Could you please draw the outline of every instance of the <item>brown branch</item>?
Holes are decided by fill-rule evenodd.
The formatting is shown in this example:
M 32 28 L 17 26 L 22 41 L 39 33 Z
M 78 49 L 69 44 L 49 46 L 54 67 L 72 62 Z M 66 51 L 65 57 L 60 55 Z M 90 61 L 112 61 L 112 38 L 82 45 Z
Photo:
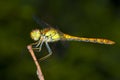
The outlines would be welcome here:
M 42 73 L 41 68 L 35 55 L 32 48 L 32 45 L 28 45 L 27 48 L 29 51 L 33 59 L 37 69 L 37 73 L 39 80 L 44 80 L 44 77 Z

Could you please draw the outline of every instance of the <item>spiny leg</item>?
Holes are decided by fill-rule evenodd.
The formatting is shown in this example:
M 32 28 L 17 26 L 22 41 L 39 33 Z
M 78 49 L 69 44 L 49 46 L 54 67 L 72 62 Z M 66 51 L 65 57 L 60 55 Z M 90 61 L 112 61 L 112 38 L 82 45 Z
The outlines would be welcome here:
M 48 50 L 49 54 L 48 54 L 45 56 L 39 59 L 41 61 L 47 59 L 51 54 L 52 56 L 52 52 L 50 48 L 50 47 L 46 41 L 45 43 Z
M 41 50 L 42 46 L 44 42 L 44 40 L 42 40 L 39 48 L 39 53 Z
M 44 40 L 41 41 L 40 39 L 39 42 L 34 43 L 30 44 L 33 45 L 37 44 L 35 47 L 37 48 L 33 48 L 31 49 L 37 50 L 38 48 L 40 53 L 42 46 L 44 42 Z M 41 45 L 40 46 L 40 47 L 37 46 Z
M 36 42 L 34 43 L 29 44 L 32 46 L 38 44 L 38 42 Z
M 37 48 L 33 48 L 33 45 L 35 45 L 39 43 L 40 42 L 37 42 L 29 44 L 32 46 L 32 49 L 39 49 Z
M 39 40 L 37 45 L 35 46 L 38 47 L 41 43 L 43 41 Z

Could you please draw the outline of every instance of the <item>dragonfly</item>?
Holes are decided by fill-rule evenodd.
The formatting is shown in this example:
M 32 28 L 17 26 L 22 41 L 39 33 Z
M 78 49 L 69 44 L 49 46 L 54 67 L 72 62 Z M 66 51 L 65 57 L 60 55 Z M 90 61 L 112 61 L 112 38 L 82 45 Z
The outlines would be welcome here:
M 49 57 L 52 53 L 52 51 L 49 45 L 49 43 L 60 41 L 77 41 L 82 42 L 80 41 L 86 42 L 97 43 L 102 44 L 106 44 L 111 45 L 116 43 L 114 41 L 102 38 L 90 38 L 80 37 L 74 36 L 67 34 L 64 33 L 57 29 L 50 26 L 50 25 L 34 16 L 33 19 L 34 17 L 34 21 L 35 19 L 37 23 L 43 26 L 45 26 L 45 28 L 40 30 L 41 29 L 35 29 L 30 32 L 30 35 L 31 37 L 35 42 L 30 45 L 35 45 L 35 48 L 32 48 L 39 51 L 40 53 L 43 44 L 45 43 L 46 47 L 48 50 L 48 54 L 45 56 L 39 59 L 41 60 L 39 61 L 44 60 Z

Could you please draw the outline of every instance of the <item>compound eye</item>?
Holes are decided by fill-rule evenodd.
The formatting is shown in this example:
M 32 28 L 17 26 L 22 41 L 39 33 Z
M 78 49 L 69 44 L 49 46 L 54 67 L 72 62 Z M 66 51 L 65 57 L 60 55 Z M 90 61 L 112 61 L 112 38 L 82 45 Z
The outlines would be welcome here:
M 36 30 L 31 31 L 30 35 L 33 40 L 35 41 L 39 40 L 40 36 L 41 36 L 40 31 L 39 29 L 34 29 Z

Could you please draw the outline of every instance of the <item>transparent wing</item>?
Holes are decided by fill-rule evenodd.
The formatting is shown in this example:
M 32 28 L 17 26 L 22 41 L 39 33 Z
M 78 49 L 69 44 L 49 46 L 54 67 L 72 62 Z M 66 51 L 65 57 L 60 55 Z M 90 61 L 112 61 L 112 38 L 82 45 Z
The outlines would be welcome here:
M 33 14 L 33 18 L 36 22 L 38 24 L 44 28 L 52 27 L 50 25 L 40 19 L 39 18 L 38 16 L 34 15 Z

